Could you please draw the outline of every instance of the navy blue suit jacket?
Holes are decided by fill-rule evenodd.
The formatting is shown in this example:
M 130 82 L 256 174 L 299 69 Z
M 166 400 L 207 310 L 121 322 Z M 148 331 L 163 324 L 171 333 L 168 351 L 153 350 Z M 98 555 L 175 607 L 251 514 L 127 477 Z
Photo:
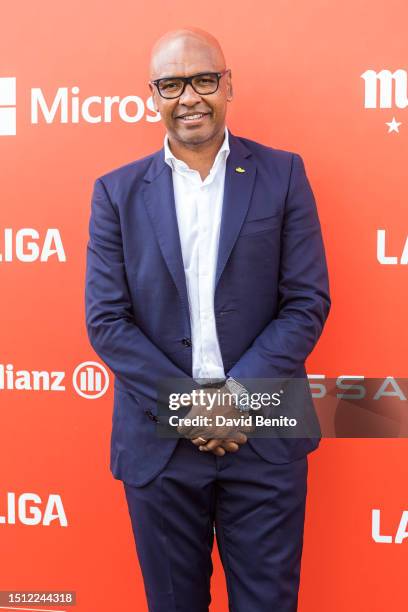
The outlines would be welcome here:
M 158 380 L 165 378 L 192 379 L 192 349 L 188 299 L 175 208 L 171 169 L 165 162 L 162 150 L 114 170 L 97 179 L 93 191 L 87 251 L 85 302 L 87 331 L 92 347 L 115 375 L 110 467 L 114 477 L 136 486 L 147 483 L 164 468 L 178 440 L 158 438 L 155 423 L 147 415 L 157 413 L 156 393 Z M 288 377 L 306 378 L 304 362 L 319 338 L 330 309 L 329 284 L 324 248 L 316 205 L 301 157 L 297 154 L 272 148 L 234 135 L 229 131 L 230 152 L 227 162 L 214 302 L 217 331 L 225 372 L 236 379 Z M 286 463 L 302 457 L 319 446 L 320 436 L 312 438 L 282 439 L 253 438 L 248 441 L 261 456 L 274 463 Z M 314 411 L 311 401 L 304 410 Z M 244 173 L 234 171 L 238 167 L 245 169 Z

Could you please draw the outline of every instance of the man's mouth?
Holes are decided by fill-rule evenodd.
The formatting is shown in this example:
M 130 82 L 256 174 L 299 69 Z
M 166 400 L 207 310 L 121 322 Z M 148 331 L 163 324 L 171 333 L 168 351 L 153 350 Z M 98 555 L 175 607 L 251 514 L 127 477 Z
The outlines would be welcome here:
M 198 122 L 200 121 L 210 113 L 190 113 L 192 114 L 188 114 L 177 117 L 179 120 L 186 123 L 191 122 Z

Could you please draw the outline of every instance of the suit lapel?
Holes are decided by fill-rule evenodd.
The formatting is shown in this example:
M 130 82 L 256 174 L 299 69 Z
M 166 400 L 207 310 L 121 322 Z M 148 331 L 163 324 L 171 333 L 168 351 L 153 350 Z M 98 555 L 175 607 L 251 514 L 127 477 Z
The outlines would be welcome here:
M 224 189 L 223 205 L 215 283 L 216 287 L 236 241 L 243 222 L 248 210 L 255 180 L 256 170 L 255 162 L 249 149 L 229 131 L 230 153 L 227 158 Z
M 175 205 L 172 175 L 171 169 L 164 160 L 164 151 L 162 148 L 155 156 L 144 178 L 147 183 L 145 190 L 145 203 L 164 259 L 182 300 L 188 312 L 188 301 L 186 283 Z

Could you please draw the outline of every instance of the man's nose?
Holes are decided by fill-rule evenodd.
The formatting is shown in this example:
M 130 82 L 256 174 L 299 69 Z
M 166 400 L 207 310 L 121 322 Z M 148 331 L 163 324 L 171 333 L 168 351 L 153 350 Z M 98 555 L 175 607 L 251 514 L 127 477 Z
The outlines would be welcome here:
M 180 104 L 189 105 L 191 105 L 201 101 L 201 96 L 195 92 L 191 84 L 189 82 L 186 86 L 184 91 L 182 95 L 180 96 L 179 101 Z

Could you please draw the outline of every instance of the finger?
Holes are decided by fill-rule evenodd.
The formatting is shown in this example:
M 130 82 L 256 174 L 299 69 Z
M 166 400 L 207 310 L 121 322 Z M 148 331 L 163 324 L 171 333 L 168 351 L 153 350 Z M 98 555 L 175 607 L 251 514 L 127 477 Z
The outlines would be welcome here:
M 203 437 L 199 436 L 201 437 L 198 437 L 191 439 L 191 442 L 196 446 L 204 445 L 207 444 L 208 440 Z
M 221 445 L 223 449 L 224 449 L 229 452 L 236 452 L 238 451 L 240 447 L 239 444 L 233 441 L 229 441 L 225 440 L 227 441 L 223 441 Z
M 240 432 L 234 432 L 234 434 L 228 437 L 227 441 L 231 441 L 235 442 L 240 445 L 241 445 L 247 442 L 247 436 L 243 433 L 239 431 Z
M 217 447 L 212 451 L 209 451 L 218 456 L 222 456 L 226 454 L 226 452 L 222 447 L 221 445 Z
M 221 439 L 212 439 L 205 445 L 200 445 L 199 448 L 201 451 L 205 451 L 206 452 L 215 450 L 218 447 L 220 447 L 223 440 Z

